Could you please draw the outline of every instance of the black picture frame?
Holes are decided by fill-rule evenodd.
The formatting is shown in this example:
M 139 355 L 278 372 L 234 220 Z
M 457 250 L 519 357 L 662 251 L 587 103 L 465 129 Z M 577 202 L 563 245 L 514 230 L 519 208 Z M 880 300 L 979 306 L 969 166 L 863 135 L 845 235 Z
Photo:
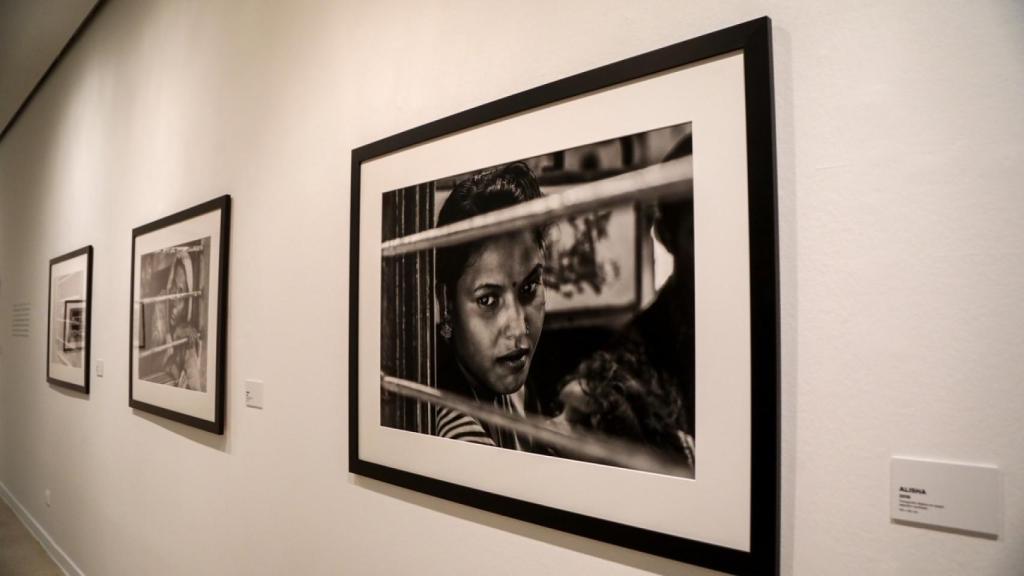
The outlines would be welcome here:
M 400 133 L 353 150 L 351 184 L 349 394 L 349 472 L 488 511 L 621 546 L 733 574 L 779 574 L 780 387 L 776 185 L 771 21 L 763 17 L 530 89 Z M 360 382 L 380 373 L 379 366 L 362 366 L 360 332 L 364 325 L 380 320 L 368 315 L 361 302 L 360 258 L 367 255 L 367 227 L 380 225 L 375 222 L 360 223 L 364 164 L 413 147 L 429 146 L 445 137 L 572 99 L 588 98 L 608 88 L 639 82 L 670 70 L 695 67 L 735 53 L 742 54 L 742 108 L 744 116 L 749 288 L 749 343 L 739 342 L 735 346 L 749 345 L 749 507 L 749 545 L 745 548 L 730 547 L 610 520 L 598 514 L 585 514 L 473 487 L 371 460 L 361 450 L 361 428 L 374 422 L 372 414 L 361 412 Z
M 226 381 L 226 358 L 231 196 L 224 195 L 133 229 L 131 266 L 129 342 L 129 407 L 216 434 L 224 434 Z M 188 413 L 178 406 L 158 403 L 141 397 L 140 388 L 152 385 L 152 381 L 136 376 L 142 365 L 141 360 L 149 349 L 158 354 L 190 347 L 202 351 L 195 354 L 203 379 L 203 389 L 184 392 L 204 394 L 208 416 Z M 141 238 L 165 232 L 178 239 L 170 246 L 162 246 L 151 252 L 200 252 L 200 257 L 189 256 L 187 267 L 200 268 L 205 258 L 207 269 L 189 272 L 188 292 L 144 297 L 137 290 L 146 291 L 141 286 L 140 262 L 147 252 L 136 253 Z M 177 338 L 176 327 L 165 328 L 165 341 L 158 343 L 148 335 L 136 335 L 135 330 L 161 330 L 157 322 L 136 322 L 135 316 L 137 309 L 145 318 L 145 298 L 156 301 L 154 305 L 179 299 L 188 299 L 189 322 L 204 323 L 206 330 L 191 338 Z M 188 249 L 180 246 L 200 242 L 193 234 L 182 239 L 174 228 L 214 213 L 205 229 L 210 234 L 201 245 Z M 179 266 L 179 255 L 171 256 L 171 267 Z M 203 361 L 205 355 L 213 353 L 214 359 Z M 171 317 L 171 312 L 164 310 L 163 317 Z M 215 337 L 206 336 L 215 330 Z M 202 303 L 194 305 L 202 297 Z M 166 380 L 159 385 L 170 384 Z
M 92 291 L 93 247 L 88 245 L 57 257 L 50 260 L 49 267 L 48 297 L 47 348 L 47 383 L 88 394 L 90 390 L 90 377 L 89 370 L 91 354 Z M 60 264 L 81 257 L 85 258 L 83 287 L 86 297 L 64 301 L 55 311 L 54 292 L 54 267 Z M 53 353 L 54 319 L 55 312 L 59 312 L 59 316 L 62 327 L 60 331 L 61 337 L 60 352 L 82 351 L 80 382 L 75 382 L 70 379 L 58 377 L 55 372 L 51 357 Z M 65 345 L 66 327 L 63 322 L 67 315 L 67 304 L 73 301 L 82 303 L 85 310 L 85 320 L 82 327 L 83 343 L 81 347 L 70 348 Z

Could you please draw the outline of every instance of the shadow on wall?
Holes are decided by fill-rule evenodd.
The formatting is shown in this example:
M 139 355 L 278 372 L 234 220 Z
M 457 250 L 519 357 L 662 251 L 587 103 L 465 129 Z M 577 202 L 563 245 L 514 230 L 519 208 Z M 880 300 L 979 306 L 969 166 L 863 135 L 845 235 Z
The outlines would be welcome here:
M 216 435 L 194 427 L 176 422 L 138 409 L 132 409 L 133 416 L 140 417 L 169 431 L 197 443 L 227 454 L 231 453 L 228 439 L 230 435 L 227 426 L 223 435 Z
M 718 576 L 722 573 L 629 549 L 613 546 L 594 540 L 459 504 L 364 477 L 349 474 L 351 483 L 366 490 L 422 508 L 510 534 L 531 539 L 537 542 L 556 546 L 562 549 L 663 576 Z

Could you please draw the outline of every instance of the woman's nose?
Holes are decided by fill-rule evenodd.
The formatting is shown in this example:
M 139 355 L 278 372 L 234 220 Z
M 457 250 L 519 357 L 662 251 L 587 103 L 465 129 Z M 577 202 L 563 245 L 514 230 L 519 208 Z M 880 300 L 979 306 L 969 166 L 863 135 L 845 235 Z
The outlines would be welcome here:
M 528 335 L 528 325 L 527 327 L 525 308 L 518 302 L 511 302 L 507 308 L 505 316 L 506 316 L 504 324 L 505 331 L 505 335 L 515 340 Z

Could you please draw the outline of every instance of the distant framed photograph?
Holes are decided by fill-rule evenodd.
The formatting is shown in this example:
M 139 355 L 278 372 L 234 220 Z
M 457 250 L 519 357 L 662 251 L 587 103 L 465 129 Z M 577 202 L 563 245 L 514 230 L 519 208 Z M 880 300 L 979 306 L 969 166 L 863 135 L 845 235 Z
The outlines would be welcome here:
M 778 574 L 779 377 L 776 212 L 770 22 L 764 17 L 534 88 L 381 140 L 352 151 L 349 471 L 519 519 L 733 574 Z
M 64 351 L 67 352 L 84 349 L 84 333 L 85 309 L 84 300 L 70 300 L 64 302 L 64 327 L 65 331 L 63 341 Z
M 132 336 L 129 351 L 129 403 L 131 407 L 218 434 L 224 431 L 225 353 L 230 210 L 230 196 L 223 196 L 133 229 L 130 322 Z
M 50 260 L 47 354 L 47 379 L 49 383 L 89 394 L 90 331 L 91 321 L 90 305 L 91 296 L 92 260 L 93 250 L 91 245 L 82 248 Z

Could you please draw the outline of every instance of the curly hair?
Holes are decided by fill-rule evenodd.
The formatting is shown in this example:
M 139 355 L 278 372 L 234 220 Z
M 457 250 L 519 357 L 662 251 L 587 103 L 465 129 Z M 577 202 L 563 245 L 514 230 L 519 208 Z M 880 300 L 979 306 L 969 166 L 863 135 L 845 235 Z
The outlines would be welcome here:
M 683 400 L 676 388 L 652 369 L 642 353 L 622 350 L 615 353 L 599 351 L 582 363 L 575 372 L 563 382 L 563 386 L 574 380 L 580 382 L 583 391 L 592 405 L 582 426 L 613 436 L 619 437 L 673 452 L 682 453 L 686 451 L 680 437 L 680 424 L 684 408 Z

